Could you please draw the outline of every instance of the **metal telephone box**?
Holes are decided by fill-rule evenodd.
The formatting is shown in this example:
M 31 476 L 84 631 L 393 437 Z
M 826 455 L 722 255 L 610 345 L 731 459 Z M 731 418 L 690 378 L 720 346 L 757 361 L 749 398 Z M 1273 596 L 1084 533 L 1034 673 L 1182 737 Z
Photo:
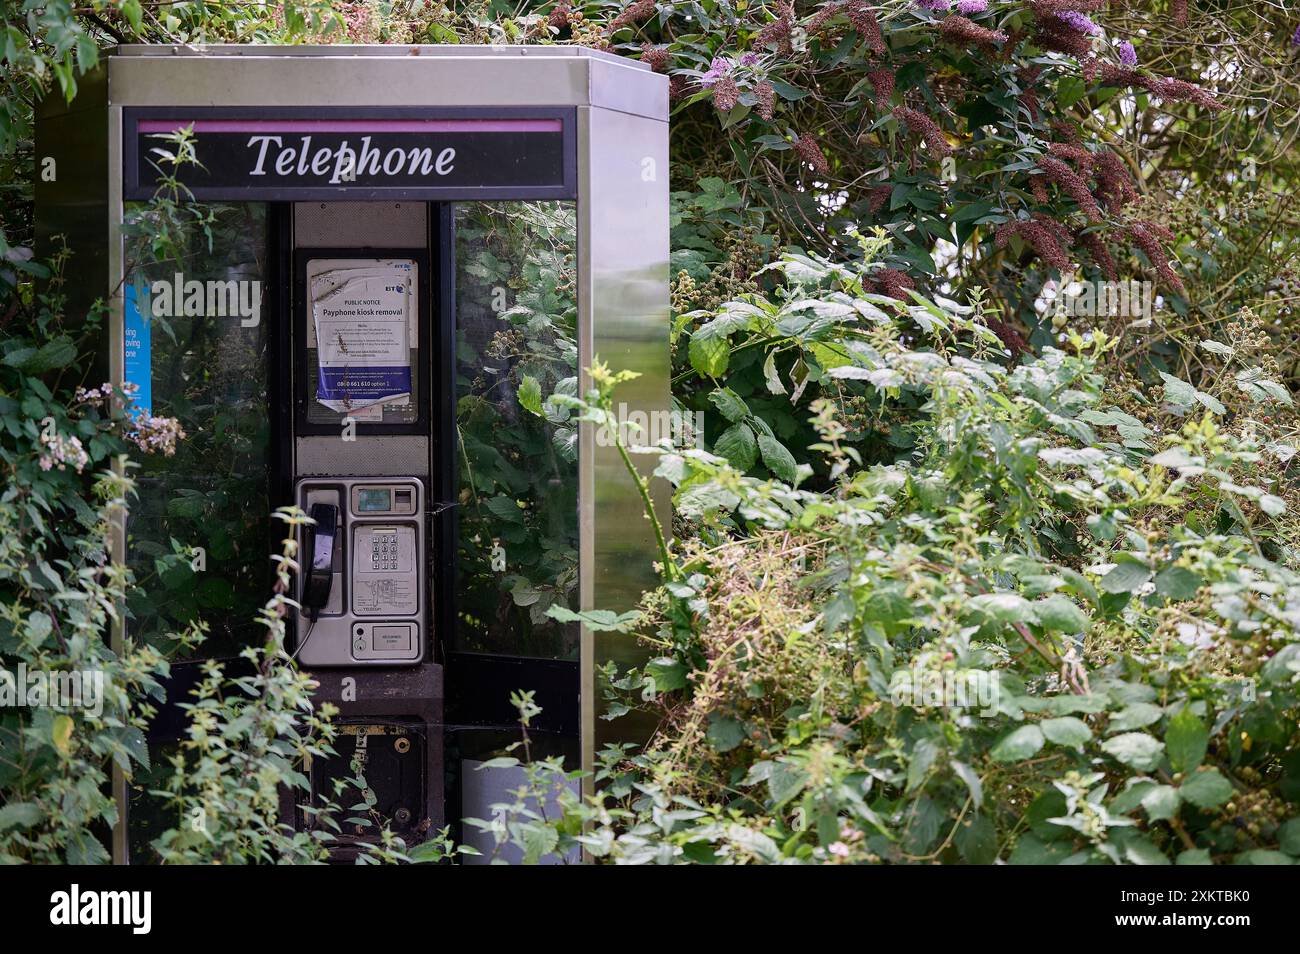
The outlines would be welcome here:
M 131 638 L 152 638 L 197 617 L 211 626 L 204 656 L 238 660 L 239 647 L 263 636 L 253 617 L 269 592 L 268 559 L 284 534 L 271 512 L 292 504 L 311 520 L 298 530 L 299 570 L 288 652 L 321 684 L 315 698 L 336 704 L 345 736 L 339 760 L 310 767 L 313 786 L 361 770 L 394 829 L 412 842 L 465 816 L 489 817 L 488 798 L 509 780 L 492 776 L 491 759 L 519 736 L 509 693 L 532 689 L 544 711 L 530 730 L 534 751 L 589 769 L 600 746 L 645 728 L 602 720 L 601 667 L 640 659 L 642 650 L 625 634 L 587 631 L 563 610 L 630 609 L 654 581 L 652 532 L 615 448 L 543 398 L 587 391 L 594 361 L 641 372 L 618 396 L 622 416 L 663 423 L 669 413 L 668 78 L 612 54 L 565 46 L 124 47 L 84 79 L 72 104 L 53 97 L 39 110 L 36 152 L 57 161 L 58 178 L 37 183 L 37 236 L 48 250 L 66 242 L 77 258 L 66 284 L 70 311 L 107 301 L 104 379 L 133 387 L 137 410 L 180 419 L 187 433 L 174 458 L 142 460 L 135 503 L 112 537 L 114 558 L 134 565 L 151 599 L 127 606 Z M 159 242 L 151 204 L 161 189 L 193 215 L 194 228 Z M 116 778 L 122 818 L 148 819 L 148 781 Z M 174 542 L 204 552 L 203 568 L 152 575 Z M 174 707 L 155 720 L 149 743 L 164 748 L 184 727 Z M 126 821 L 114 833 L 115 858 L 148 861 L 147 844 L 128 843 Z M 198 659 L 177 661 L 169 703 L 181 703 Z M 183 142 L 198 162 L 168 164 Z M 666 521 L 666 487 L 654 489 Z

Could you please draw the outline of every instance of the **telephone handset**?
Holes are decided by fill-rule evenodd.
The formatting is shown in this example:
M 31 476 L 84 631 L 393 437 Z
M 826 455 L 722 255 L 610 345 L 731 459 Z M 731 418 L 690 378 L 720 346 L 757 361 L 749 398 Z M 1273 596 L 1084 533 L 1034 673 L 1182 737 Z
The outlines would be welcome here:
M 305 577 L 301 598 L 302 604 L 313 620 L 328 603 L 333 580 L 333 561 L 335 538 L 337 533 L 339 508 L 331 504 L 316 503 L 310 507 L 309 514 L 314 523 L 306 525 L 303 543 L 304 555 L 310 555 L 310 567 Z

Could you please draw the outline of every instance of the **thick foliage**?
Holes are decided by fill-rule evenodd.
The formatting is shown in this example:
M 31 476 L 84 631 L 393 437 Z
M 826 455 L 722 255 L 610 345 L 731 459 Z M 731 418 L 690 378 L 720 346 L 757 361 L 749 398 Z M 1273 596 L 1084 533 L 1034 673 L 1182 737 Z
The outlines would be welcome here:
M 1292 518 L 1276 480 L 1294 449 L 1272 439 L 1257 416 L 1290 398 L 1256 372 L 1229 377 L 1227 387 L 1245 398 L 1238 410 L 1171 377 L 1146 422 L 1116 407 L 1096 369 L 1109 341 L 1077 339 L 1011 371 L 987 359 L 986 328 L 969 316 L 918 298 L 908 306 L 864 292 L 861 272 L 802 256 L 780 263 L 791 290 L 782 300 L 730 303 L 712 319 L 738 321 L 738 334 L 762 336 L 766 320 L 852 312 L 869 331 L 841 336 L 844 360 L 828 373 L 875 405 L 912 402 L 911 448 L 887 464 L 859 467 L 833 401 L 818 406 L 819 453 L 835 479 L 829 494 L 745 476 L 724 459 L 698 450 L 664 454 L 657 472 L 675 483 L 679 510 L 703 526 L 647 609 L 662 625 L 649 641 L 662 655 L 640 672 L 615 676 L 610 690 L 634 706 L 652 700 L 664 718 L 661 733 L 642 754 L 607 753 L 603 793 L 586 806 L 567 801 L 557 828 L 572 831 L 574 815 L 595 827 L 578 840 L 596 855 L 622 862 L 813 861 L 1211 862 L 1290 863 L 1299 853 L 1300 580 L 1290 548 L 1276 545 Z

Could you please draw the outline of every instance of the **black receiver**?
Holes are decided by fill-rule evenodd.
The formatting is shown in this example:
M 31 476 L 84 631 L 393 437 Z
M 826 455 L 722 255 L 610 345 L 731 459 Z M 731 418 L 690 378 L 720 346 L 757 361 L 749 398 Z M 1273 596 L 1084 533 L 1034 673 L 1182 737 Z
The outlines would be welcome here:
M 313 620 L 328 603 L 333 581 L 333 556 L 338 523 L 339 508 L 335 505 L 318 503 L 311 506 L 309 514 L 314 523 L 306 526 L 303 541 L 304 553 L 310 555 L 311 563 L 302 588 L 301 603 Z

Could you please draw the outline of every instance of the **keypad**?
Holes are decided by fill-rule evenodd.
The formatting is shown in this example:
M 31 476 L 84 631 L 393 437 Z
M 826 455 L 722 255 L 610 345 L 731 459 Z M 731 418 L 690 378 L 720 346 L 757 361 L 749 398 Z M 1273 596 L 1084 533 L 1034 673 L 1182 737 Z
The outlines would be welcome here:
M 398 570 L 398 547 L 396 534 L 373 534 L 372 539 L 372 570 Z

